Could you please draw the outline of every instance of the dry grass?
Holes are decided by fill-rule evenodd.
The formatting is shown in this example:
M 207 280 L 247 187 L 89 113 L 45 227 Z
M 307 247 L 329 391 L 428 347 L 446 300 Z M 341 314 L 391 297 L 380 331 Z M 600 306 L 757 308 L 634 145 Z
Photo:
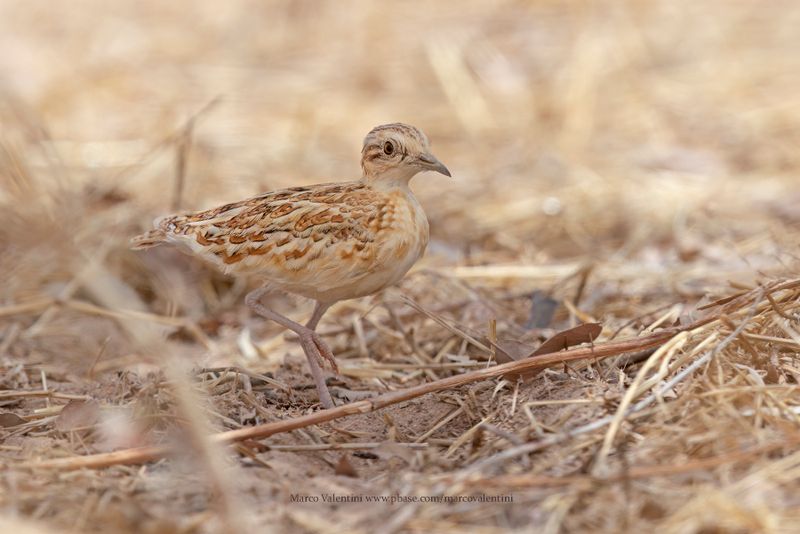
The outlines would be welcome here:
M 789 532 L 798 522 L 800 480 L 800 260 L 800 99 L 800 6 L 790 2 L 458 2 L 98 2 L 54 2 L 0 2 L 0 208 L 0 464 L 4 529 L 25 531 L 218 532 L 268 525 L 279 531 L 502 532 L 534 528 L 539 531 Z M 371 298 L 339 304 L 320 327 L 339 356 L 342 373 L 332 385 L 359 407 L 365 391 L 383 394 L 450 382 L 435 392 L 342 418 L 316 413 L 314 391 L 298 346 L 276 326 L 252 317 L 240 302 L 252 282 L 227 279 L 172 249 L 136 254 L 126 249 L 127 239 L 174 205 L 200 208 L 285 185 L 356 177 L 360 139 L 373 125 L 399 119 L 425 129 L 455 179 L 419 176 L 413 185 L 432 222 L 432 242 L 426 257 L 398 287 Z M 661 333 L 657 349 L 579 359 L 552 366 L 522 383 L 497 377 L 469 382 L 448 377 L 487 377 L 503 352 L 530 352 L 552 333 L 591 320 L 604 324 L 596 349 Z M 291 495 L 513 496 L 513 502 L 292 503 Z M 80 470 L 44 469 L 91 455 L 142 447 L 173 452 L 149 463 Z M 273 304 L 296 318 L 310 312 L 309 303 L 277 295 Z M 255 433 L 222 449 L 230 430 L 277 427 L 291 431 Z M 558 304 L 552 319 L 541 310 L 541 291 Z

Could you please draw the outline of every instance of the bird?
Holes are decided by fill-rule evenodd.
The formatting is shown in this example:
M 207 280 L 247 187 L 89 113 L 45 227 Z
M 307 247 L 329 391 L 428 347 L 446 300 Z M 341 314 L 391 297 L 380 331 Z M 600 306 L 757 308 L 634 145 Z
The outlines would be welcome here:
M 371 295 L 399 281 L 423 254 L 429 240 L 429 223 L 422 207 L 409 187 L 410 180 L 421 171 L 432 171 L 451 177 L 449 169 L 431 153 L 429 139 L 420 129 L 402 122 L 376 126 L 364 138 L 361 154 L 362 177 L 355 181 L 327 183 L 276 190 L 207 210 L 172 215 L 156 219 L 151 230 L 130 240 L 132 249 L 144 249 L 164 244 L 174 244 L 211 263 L 227 274 L 254 276 L 263 284 L 246 295 L 245 302 L 255 313 L 296 333 L 306 356 L 322 407 L 327 409 L 335 406 L 326 384 L 323 369 L 326 361 L 335 373 L 339 372 L 333 352 L 315 330 L 326 310 L 339 301 Z M 309 320 L 302 324 L 272 310 L 261 302 L 264 296 L 275 289 L 313 300 L 316 304 Z

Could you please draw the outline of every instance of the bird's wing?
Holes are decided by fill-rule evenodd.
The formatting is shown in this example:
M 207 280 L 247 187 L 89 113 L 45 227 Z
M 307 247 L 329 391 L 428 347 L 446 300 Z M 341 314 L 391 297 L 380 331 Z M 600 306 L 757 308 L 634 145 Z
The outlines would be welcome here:
M 155 232 L 162 233 L 166 241 L 184 244 L 197 254 L 213 262 L 228 273 L 257 273 L 275 282 L 286 284 L 304 284 L 329 285 L 337 282 L 333 278 L 353 279 L 364 274 L 374 260 L 375 248 L 372 244 L 386 214 L 383 196 L 359 181 L 283 189 L 204 211 L 167 217 L 157 221 Z

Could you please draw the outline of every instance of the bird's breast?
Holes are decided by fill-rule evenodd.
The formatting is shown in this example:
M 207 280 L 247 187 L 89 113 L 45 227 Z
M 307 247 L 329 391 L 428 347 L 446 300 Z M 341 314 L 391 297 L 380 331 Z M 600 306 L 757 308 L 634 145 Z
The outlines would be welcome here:
M 391 216 L 384 223 L 384 230 L 380 232 L 379 249 L 382 249 L 383 254 L 379 254 L 381 264 L 388 264 L 402 272 L 401 276 L 422 256 L 429 240 L 429 226 L 426 216 L 419 203 L 410 191 L 401 191 L 393 192 L 388 203 Z

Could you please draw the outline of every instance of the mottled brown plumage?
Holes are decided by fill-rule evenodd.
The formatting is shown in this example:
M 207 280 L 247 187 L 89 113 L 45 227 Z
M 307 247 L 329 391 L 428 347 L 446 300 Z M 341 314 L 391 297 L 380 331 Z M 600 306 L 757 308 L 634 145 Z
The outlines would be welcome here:
M 423 253 L 428 241 L 428 222 L 422 209 L 408 187 L 409 180 L 420 171 L 433 170 L 450 176 L 449 172 L 429 151 L 427 137 L 415 127 L 402 124 L 377 126 L 365 138 L 362 153 L 363 176 L 359 181 L 298 187 L 275 191 L 208 210 L 163 218 L 155 222 L 155 229 L 132 240 L 133 248 L 146 248 L 166 242 L 181 244 L 202 258 L 213 263 L 226 273 L 255 275 L 264 279 L 266 288 L 279 289 L 317 300 L 317 309 L 306 328 L 262 307 L 259 300 L 265 290 L 248 296 L 247 303 L 260 314 L 294 330 L 301 336 L 324 405 L 332 404 L 320 373 L 315 371 L 315 358 L 325 357 L 336 369 L 332 354 L 313 331 L 317 321 L 332 303 L 373 293 L 399 280 Z

